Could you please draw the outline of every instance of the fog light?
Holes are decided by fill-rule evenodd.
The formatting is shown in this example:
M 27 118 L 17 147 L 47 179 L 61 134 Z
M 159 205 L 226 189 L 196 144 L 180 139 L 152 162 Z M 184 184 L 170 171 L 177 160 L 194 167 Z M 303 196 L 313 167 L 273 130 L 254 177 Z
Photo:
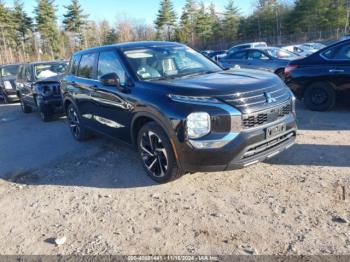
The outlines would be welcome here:
M 196 113 L 191 113 L 187 118 L 186 124 L 187 130 L 187 134 L 190 139 L 195 139 L 200 138 L 210 133 L 211 129 L 211 119 L 209 114 L 205 112 L 194 112 Z

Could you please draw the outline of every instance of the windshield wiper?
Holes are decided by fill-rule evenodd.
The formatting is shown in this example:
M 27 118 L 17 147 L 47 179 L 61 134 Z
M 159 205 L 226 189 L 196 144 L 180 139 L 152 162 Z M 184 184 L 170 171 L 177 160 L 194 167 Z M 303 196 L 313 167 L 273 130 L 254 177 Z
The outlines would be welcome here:
M 174 76 L 180 78 L 195 76 L 200 75 L 203 75 L 215 73 L 220 71 L 216 71 L 208 70 L 209 71 L 204 71 L 196 72 L 187 74 L 179 75 Z

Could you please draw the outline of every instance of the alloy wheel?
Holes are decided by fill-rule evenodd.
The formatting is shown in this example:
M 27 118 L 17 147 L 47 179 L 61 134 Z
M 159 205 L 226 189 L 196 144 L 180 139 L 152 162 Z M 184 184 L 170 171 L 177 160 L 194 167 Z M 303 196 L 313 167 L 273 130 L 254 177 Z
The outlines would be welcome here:
M 72 107 L 70 107 L 68 117 L 71 131 L 73 135 L 77 138 L 79 137 L 80 133 L 80 124 L 78 116 L 74 108 Z
M 312 95 L 312 97 L 311 98 L 313 103 L 317 105 L 320 105 L 326 102 L 328 97 L 326 92 L 324 90 L 320 89 L 316 89 Z
M 154 132 L 148 130 L 143 133 L 140 142 L 140 150 L 142 159 L 144 164 L 151 174 L 155 177 L 160 178 L 165 176 L 168 170 L 168 157 L 167 152 L 160 137 Z

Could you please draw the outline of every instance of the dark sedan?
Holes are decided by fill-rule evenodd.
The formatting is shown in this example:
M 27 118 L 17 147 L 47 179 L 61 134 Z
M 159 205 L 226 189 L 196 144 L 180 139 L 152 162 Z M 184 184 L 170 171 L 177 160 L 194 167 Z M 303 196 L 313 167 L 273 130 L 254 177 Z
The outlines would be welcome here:
M 293 90 L 297 98 L 302 99 L 308 108 L 315 111 L 326 111 L 332 109 L 336 102 L 337 98 L 342 97 L 347 98 L 350 94 L 350 40 L 346 40 L 334 44 L 319 51 L 310 56 L 303 59 L 290 62 L 285 71 L 287 85 Z
M 8 103 L 14 101 L 18 101 L 18 97 L 16 93 L 16 79 L 19 69 L 20 65 L 18 64 L 12 64 L 10 65 L 6 65 L 0 66 L 0 97 L 3 99 L 4 103 Z
M 238 65 L 242 68 L 256 69 L 263 70 L 275 73 L 282 78 L 284 78 L 284 69 L 288 64 L 292 60 L 301 58 L 299 56 L 289 51 L 274 47 L 267 47 L 265 48 L 252 48 L 239 51 L 230 54 L 223 58 L 219 59 L 220 64 L 225 68 L 230 68 Z

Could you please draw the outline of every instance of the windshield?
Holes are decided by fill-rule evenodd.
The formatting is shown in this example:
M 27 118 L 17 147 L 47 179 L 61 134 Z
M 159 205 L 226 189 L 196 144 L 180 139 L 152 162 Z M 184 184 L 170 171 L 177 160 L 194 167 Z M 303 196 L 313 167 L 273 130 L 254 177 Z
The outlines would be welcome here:
M 11 65 L 13 66 L 8 66 L 1 68 L 1 76 L 3 77 L 12 76 L 16 76 L 18 72 L 19 68 L 19 65 Z
M 165 46 L 161 47 L 151 47 L 139 49 L 130 49 L 123 52 L 134 73 L 142 80 L 150 80 L 183 77 L 198 74 L 205 74 L 215 72 L 222 70 L 220 67 L 202 55 L 187 47 L 177 46 Z
M 275 58 L 282 59 L 295 59 L 300 57 L 289 51 L 283 49 L 275 48 L 271 48 L 273 49 L 268 49 L 266 50 L 269 55 Z
M 34 66 L 34 74 L 36 79 L 38 80 L 49 77 L 64 73 L 67 67 L 67 62 L 63 62 L 61 63 L 48 63 L 38 64 Z

